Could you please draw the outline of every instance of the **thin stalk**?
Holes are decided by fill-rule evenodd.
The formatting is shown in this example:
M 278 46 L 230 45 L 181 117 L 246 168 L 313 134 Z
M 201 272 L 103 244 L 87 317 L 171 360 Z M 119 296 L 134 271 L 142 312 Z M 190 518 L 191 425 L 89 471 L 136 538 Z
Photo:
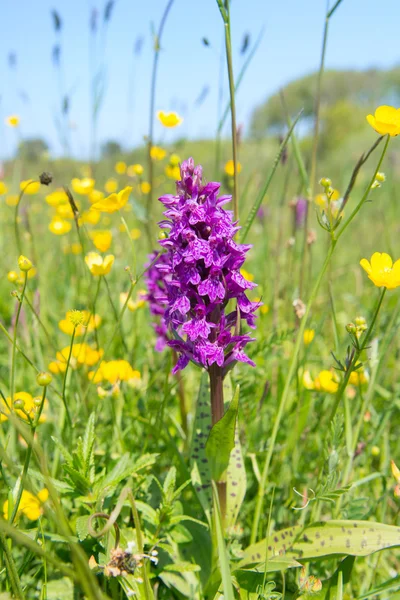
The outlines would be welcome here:
M 185 442 L 187 441 L 188 435 L 188 419 L 185 394 L 185 389 L 184 385 L 181 371 L 178 371 L 175 376 L 177 383 L 177 388 L 179 399 L 179 403 L 182 429 L 184 433 L 186 438 Z M 178 359 L 176 351 L 172 349 L 173 361 L 174 365 L 176 364 Z
M 283 392 L 280 401 L 277 415 L 275 420 L 258 490 L 255 513 L 250 541 L 251 544 L 256 542 L 263 503 L 263 499 L 271 461 L 280 424 L 289 395 L 291 382 L 297 366 L 298 357 L 304 333 L 313 302 L 314 302 L 323 278 L 335 249 L 338 241 L 344 231 L 352 221 L 368 197 L 370 191 L 386 152 L 388 145 L 389 135 L 373 176 L 369 184 L 360 201 L 339 233 L 336 238 L 332 237 L 329 249 L 323 265 L 314 286 L 307 304 L 306 311 L 298 330 L 292 357 L 289 367 Z
M 280 401 L 269 443 L 268 449 L 259 484 L 255 513 L 250 541 L 250 545 L 256 542 L 265 489 L 271 461 L 275 446 L 275 444 L 284 410 L 289 396 L 291 382 L 297 366 L 297 361 L 304 333 L 312 305 L 316 297 L 323 278 L 336 246 L 336 242 L 332 242 L 316 282 L 310 296 L 304 316 L 300 323 L 294 348 L 291 362 L 288 370 L 284 389 Z
M 65 395 L 66 389 L 67 378 L 71 359 L 73 348 L 74 341 L 76 330 L 76 326 L 74 326 L 73 332 L 71 337 L 71 341 L 70 345 L 68 358 L 67 360 L 66 369 L 64 375 L 62 390 L 62 399 L 64 406 L 66 410 L 67 418 L 70 426 L 72 427 L 72 422 L 70 414 Z
M 151 149 L 153 144 L 154 130 L 155 99 L 156 93 L 157 74 L 159 58 L 161 38 L 168 15 L 174 1 L 175 0 L 169 0 L 162 16 L 158 32 L 155 37 L 153 65 L 152 70 L 150 97 L 149 129 L 148 138 L 147 150 L 148 170 L 148 179 L 150 186 L 150 190 L 147 199 L 146 215 L 147 219 L 146 227 L 147 231 L 149 245 L 152 247 L 152 215 L 153 193 L 154 174 L 153 167 L 153 161 L 151 155 Z
M 47 340 L 53 348 L 54 350 L 58 350 L 54 342 L 52 337 L 41 319 L 38 313 L 30 301 L 27 295 L 25 297 L 25 301 L 28 306 L 42 328 L 46 336 Z
M 366 349 L 372 334 L 375 323 L 383 301 L 387 289 L 384 287 L 381 293 L 377 304 L 374 313 L 372 320 L 362 344 L 361 344 L 359 348 L 355 350 L 353 358 L 348 368 L 336 394 L 335 401 L 329 419 L 330 423 L 333 419 L 339 406 L 341 399 L 346 388 L 351 374 L 356 366 L 363 351 Z
M 210 394 L 211 402 L 211 409 L 212 427 L 224 416 L 224 403 L 223 380 L 223 372 L 221 367 L 220 367 L 215 363 L 209 367 Z M 226 511 L 226 481 L 215 481 L 218 491 L 218 495 L 222 518 L 222 522 L 224 522 Z
M 107 279 L 104 276 L 104 281 L 106 286 L 108 298 L 111 306 L 115 321 L 118 325 L 119 331 L 120 331 L 121 339 L 123 345 L 126 353 L 128 354 L 129 351 L 126 343 L 125 340 L 118 313 L 112 299 L 111 292 Z
M 16 344 L 16 349 L 19 353 L 30 366 L 38 373 L 41 371 L 33 362 L 22 350 L 19 346 L 20 345 Z M 14 343 L 12 338 L 2 323 L 0 321 L 0 331 L 2 331 L 5 335 L 10 343 Z M 61 393 L 52 386 L 49 387 L 51 388 L 53 393 L 54 393 L 61 398 Z
M 45 386 L 43 389 L 42 400 L 34 422 L 31 428 L 31 441 L 28 445 L 28 447 L 21 477 L 13 508 L 12 513 L 10 519 L 10 523 L 13 523 L 17 515 L 20 503 L 24 488 L 25 482 L 27 475 L 31 458 L 34 438 L 35 434 L 43 408 L 46 396 L 47 387 Z
M 22 249 L 20 233 L 19 228 L 19 210 L 22 199 L 27 188 L 31 185 L 38 182 L 38 180 L 32 180 L 27 183 L 20 192 L 18 197 L 18 201 L 15 207 L 14 218 L 14 225 L 16 241 L 17 247 L 19 254 L 22 254 Z
M 235 95 L 235 86 L 233 70 L 232 51 L 231 36 L 230 17 L 229 0 L 226 0 L 224 10 L 221 10 L 221 3 L 218 1 L 222 18 L 224 22 L 225 36 L 225 45 L 227 65 L 230 97 L 231 123 L 232 156 L 234 169 L 233 180 L 234 185 L 233 190 L 233 205 L 234 221 L 238 220 L 239 216 L 239 202 L 238 173 L 237 164 L 238 166 L 238 152 L 237 133 L 236 118 Z
M 20 600 L 24 600 L 25 596 L 22 587 L 18 574 L 17 569 L 5 536 L 1 530 L 0 532 L 0 544 L 3 549 L 6 561 L 6 565 L 10 580 L 11 587 L 16 598 Z
M 366 190 L 359 203 L 358 203 L 353 211 L 338 233 L 336 239 L 338 240 L 342 235 L 347 228 L 350 223 L 354 218 L 357 214 L 368 197 L 377 174 L 380 169 L 382 163 L 387 151 L 391 136 L 387 135 L 384 147 L 381 156 L 369 185 Z M 377 144 L 372 147 L 377 148 Z
M 12 358 L 10 378 L 10 387 L 11 403 L 14 404 L 15 375 L 16 363 L 17 332 L 19 320 L 26 289 L 27 283 L 27 273 L 25 270 L 24 275 L 24 282 L 22 291 L 18 306 L 14 328 L 12 347 Z
M 104 352 L 104 358 L 108 354 L 117 332 L 120 328 L 121 321 L 125 312 L 137 281 L 135 281 L 131 286 L 124 304 L 120 312 L 116 325 L 107 345 Z M 92 378 L 88 383 L 84 397 L 84 402 L 86 402 L 87 397 L 91 385 L 95 380 L 97 374 L 100 367 L 100 362 L 97 366 Z
M 315 191 L 315 183 L 317 167 L 318 148 L 320 121 L 320 114 L 322 87 L 322 81 L 325 65 L 326 51 L 330 19 L 342 0 L 338 0 L 332 9 L 329 9 L 329 0 L 328 0 L 327 5 L 320 61 L 320 65 L 317 78 L 317 87 L 314 112 L 315 116 L 313 140 L 311 160 L 311 169 L 309 183 L 309 201 L 306 212 L 304 226 L 304 232 L 299 284 L 299 296 L 301 299 L 304 289 L 304 287 L 308 249 L 307 239 L 309 208 L 313 200 Z
M 130 233 L 129 228 L 124 217 L 121 214 L 121 221 L 129 239 L 132 251 L 133 259 L 133 271 L 135 278 L 137 274 L 137 270 L 136 251 L 134 241 Z

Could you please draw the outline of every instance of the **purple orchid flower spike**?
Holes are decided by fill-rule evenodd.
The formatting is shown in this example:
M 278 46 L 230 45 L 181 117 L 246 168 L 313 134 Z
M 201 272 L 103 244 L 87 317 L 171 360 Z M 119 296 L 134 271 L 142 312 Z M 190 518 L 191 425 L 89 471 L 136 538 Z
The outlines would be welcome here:
M 169 235 L 160 241 L 164 253 L 160 255 L 160 260 L 147 274 L 151 312 L 160 316 L 160 303 L 165 303 L 164 319 L 158 327 L 169 330 L 171 339 L 165 342 L 177 352 L 179 359 L 174 368 L 174 373 L 186 367 L 190 360 L 209 370 L 219 368 L 222 378 L 232 363 L 239 361 L 254 365 L 244 352 L 244 347 L 253 339 L 246 335 L 240 335 L 240 322 L 245 321 L 249 327 L 254 328 L 255 312 L 261 304 L 252 302 L 246 297 L 246 291 L 257 286 L 244 278 L 240 272 L 250 246 L 238 244 L 234 237 L 239 228 L 233 221 L 232 211 L 225 210 L 224 205 L 231 200 L 230 196 L 217 196 L 221 184 L 213 182 L 202 185 L 202 166 L 194 166 L 194 159 L 190 158 L 181 164 L 181 180 L 177 182 L 177 195 L 163 195 L 159 200 L 165 205 L 164 219 L 159 225 L 165 230 L 169 230 Z M 155 298 L 158 302 L 157 308 L 152 303 Z M 154 283 L 161 276 L 162 282 Z

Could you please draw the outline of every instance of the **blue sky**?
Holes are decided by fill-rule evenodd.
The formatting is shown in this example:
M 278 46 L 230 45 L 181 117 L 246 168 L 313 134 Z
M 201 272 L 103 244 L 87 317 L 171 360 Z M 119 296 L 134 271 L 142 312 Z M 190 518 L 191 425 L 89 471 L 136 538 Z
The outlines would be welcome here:
M 55 8 L 63 19 L 61 38 L 65 90 L 73 90 L 70 117 L 75 129 L 71 133 L 71 144 L 74 155 L 88 156 L 90 144 L 90 103 L 89 16 L 94 7 L 98 8 L 101 21 L 105 0 L 16 0 L 1 3 L 0 68 L 2 82 L 0 112 L 0 155 L 5 156 L 15 148 L 16 132 L 3 127 L 4 117 L 12 112 L 21 115 L 20 133 L 24 137 L 43 136 L 55 154 L 60 154 L 61 148 L 55 124 L 55 115 L 59 102 L 59 83 L 51 58 L 51 50 L 57 40 L 50 13 Z M 156 136 L 159 141 L 171 141 L 175 135 L 202 137 L 214 135 L 217 121 L 218 90 L 223 36 L 223 25 L 215 0 L 175 0 L 165 28 L 160 59 L 155 109 L 177 110 L 185 115 L 184 124 L 176 131 L 165 132 L 157 125 Z M 233 0 L 231 10 L 235 73 L 239 71 L 242 61 L 239 50 L 244 34 L 249 31 L 253 42 L 264 26 L 263 40 L 237 95 L 238 122 L 247 125 L 253 108 L 288 81 L 318 68 L 326 2 L 321 0 Z M 152 56 L 151 23 L 158 24 L 167 0 L 116 0 L 105 43 L 98 45 L 105 58 L 107 88 L 99 119 L 99 140 L 116 139 L 127 149 L 140 144 L 148 130 L 150 83 Z M 378 8 L 376 0 L 344 0 L 331 20 L 326 67 L 348 68 L 391 67 L 400 62 L 398 27 L 400 12 L 398 0 L 380 0 Z M 200 108 L 194 103 L 206 85 L 211 90 Z M 141 56 L 134 56 L 133 47 L 138 37 L 143 37 Z M 16 69 L 9 69 L 7 58 L 10 52 L 17 53 Z M 209 39 L 211 46 L 207 49 L 201 42 L 203 35 Z M 224 99 L 228 99 L 224 68 Z M 21 90 L 28 95 L 30 101 L 21 99 Z M 133 96 L 128 94 L 133 84 Z

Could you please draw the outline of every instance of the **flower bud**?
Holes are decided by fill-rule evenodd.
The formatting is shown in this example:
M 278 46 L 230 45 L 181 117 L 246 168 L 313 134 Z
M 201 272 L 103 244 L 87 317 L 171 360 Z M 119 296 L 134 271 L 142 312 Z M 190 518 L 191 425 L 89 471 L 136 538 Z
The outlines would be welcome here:
M 373 446 L 371 449 L 371 455 L 375 457 L 379 456 L 380 454 L 380 448 L 377 446 Z
M 19 275 L 14 271 L 9 271 L 7 275 L 7 280 L 11 283 L 15 283 L 18 279 Z
M 21 271 L 26 272 L 30 271 L 32 269 L 33 265 L 31 261 L 26 257 L 22 255 L 21 255 L 18 260 L 18 265 Z
M 40 174 L 39 179 L 40 183 L 47 186 L 52 182 L 53 178 L 50 172 L 44 172 Z
M 351 334 L 357 333 L 356 332 L 356 325 L 355 327 L 354 323 L 350 323 L 346 325 L 346 331 Z
M 380 183 L 384 182 L 386 179 L 385 174 L 381 172 L 378 172 L 376 175 L 376 180 Z
M 50 385 L 50 384 L 52 380 L 52 375 L 48 372 L 41 372 L 37 374 L 36 380 L 38 385 L 44 387 Z
M 328 178 L 322 177 L 319 182 L 321 186 L 325 188 L 325 189 L 331 187 L 332 183 L 332 181 Z
M 24 401 L 21 399 L 18 399 L 14 400 L 13 406 L 15 410 L 19 410 L 24 409 Z
M 42 398 L 40 396 L 33 398 L 33 402 L 36 408 L 40 408 L 40 407 L 42 403 Z

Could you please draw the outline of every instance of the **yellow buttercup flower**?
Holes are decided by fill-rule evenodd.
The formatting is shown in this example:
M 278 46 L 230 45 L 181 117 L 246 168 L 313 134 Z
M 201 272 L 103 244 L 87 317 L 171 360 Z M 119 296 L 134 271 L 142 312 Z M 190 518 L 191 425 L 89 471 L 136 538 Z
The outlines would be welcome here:
M 72 226 L 70 222 L 58 216 L 54 216 L 49 225 L 49 229 L 53 234 L 58 235 L 64 235 L 70 231 Z
M 175 181 L 176 181 L 180 180 L 181 176 L 180 175 L 180 170 L 179 166 L 175 166 L 171 164 L 170 164 L 165 167 L 165 173 L 167 177 Z
M 329 393 L 336 393 L 338 389 L 339 385 L 334 376 L 333 372 L 326 370 L 322 370 L 314 381 L 315 390 L 322 391 Z
M 315 331 L 312 329 L 306 329 L 304 332 L 303 336 L 303 340 L 305 345 L 309 345 L 313 340 L 315 336 Z
M 322 370 L 314 380 L 313 379 L 309 371 L 305 371 L 302 377 L 303 385 L 306 389 L 311 390 L 323 391 L 329 393 L 336 393 L 339 385 L 332 371 Z
M 169 160 L 170 164 L 174 166 L 179 166 L 181 159 L 177 154 L 174 153 L 170 155 Z
M 105 182 L 104 187 L 105 191 L 109 194 L 111 194 L 117 191 L 118 187 L 118 181 L 114 178 L 110 178 Z
M 89 379 L 95 383 L 99 383 L 103 381 L 107 381 L 111 384 L 114 384 L 120 381 L 127 381 L 140 379 L 140 372 L 133 369 L 129 363 L 125 360 L 114 360 L 112 361 L 102 361 L 97 372 L 93 371 L 89 373 Z
M 60 188 L 45 196 L 45 199 L 48 204 L 53 207 L 57 207 L 60 205 L 64 204 L 68 204 L 68 198 L 65 192 L 62 188 Z
M 234 165 L 234 161 L 232 160 L 228 160 L 225 165 L 225 167 L 224 169 L 226 174 L 229 176 L 233 177 L 235 172 Z M 240 173 L 241 171 L 241 166 L 240 162 L 237 162 L 237 172 Z
M 92 275 L 96 276 L 100 276 L 107 275 L 110 271 L 114 262 L 114 255 L 108 255 L 103 258 L 103 257 L 95 252 L 90 252 L 85 256 L 85 261 Z
M 7 117 L 6 116 L 5 123 L 9 126 L 15 128 L 19 126 L 20 120 L 19 116 L 15 115 L 11 115 Z
M 35 180 L 29 179 L 30 180 L 22 181 L 20 183 L 20 190 L 23 191 L 25 195 L 33 195 L 37 193 L 39 191 L 40 187 L 40 182 Z
M 180 125 L 183 121 L 183 118 L 179 116 L 176 112 L 169 112 L 169 113 L 159 110 L 157 113 L 157 117 L 158 119 L 164 127 L 169 128 L 173 128 Z
M 360 264 L 367 273 L 372 282 L 378 287 L 385 287 L 388 289 L 394 289 L 400 286 L 400 258 L 393 264 L 392 258 L 388 254 L 376 252 L 372 255 L 370 263 L 367 259 L 361 259 Z
M 112 213 L 116 212 L 122 208 L 127 204 L 130 194 L 132 190 L 132 187 L 128 186 L 124 188 L 124 189 L 117 193 L 113 193 L 109 196 L 93 204 L 92 208 L 101 212 Z
M 45 487 L 36 496 L 27 490 L 23 490 L 18 508 L 17 519 L 22 514 L 26 516 L 29 520 L 34 521 L 38 519 L 43 513 L 42 504 L 48 499 L 49 493 Z M 9 511 L 9 504 L 7 499 L 3 505 L 3 515 L 5 520 L 8 520 L 10 516 Z
M 164 159 L 166 155 L 166 150 L 165 150 L 160 147 L 156 146 L 152 146 L 150 153 L 151 158 L 154 160 L 160 161 Z
M 6 196 L 6 200 L 5 201 L 7 205 L 13 207 L 19 204 L 19 195 L 15 194 L 10 194 Z
M 24 392 L 19 392 L 14 395 L 14 403 L 17 402 L 17 406 L 21 405 L 20 408 L 15 407 L 15 413 L 22 418 L 26 420 L 29 418 L 34 419 L 35 417 L 35 406 L 34 399 L 30 393 Z M 8 416 L 10 413 L 10 408 L 12 408 L 11 397 L 7 397 L 6 402 L 2 399 L 0 401 L 0 423 L 8 420 Z M 42 416 L 39 422 L 42 422 L 46 419 Z
M 141 233 L 140 229 L 136 228 L 135 228 L 130 231 L 130 236 L 132 240 L 136 240 L 140 238 L 141 237 Z
M 0 181 L 0 195 L 4 195 L 5 194 L 8 192 L 8 188 L 7 187 L 3 181 Z
M 99 327 L 102 320 L 100 316 L 91 314 L 87 309 L 82 311 L 78 311 L 82 314 L 82 323 L 77 325 L 75 329 L 75 336 L 78 337 L 85 334 L 86 329 L 88 333 L 93 331 Z M 76 313 L 76 311 L 67 311 L 65 318 L 59 321 L 58 325 L 60 330 L 64 333 L 68 335 L 72 335 L 74 328 L 74 324 L 72 320 L 73 313 Z
M 147 194 L 150 192 L 151 188 L 151 186 L 149 182 L 145 181 L 143 181 L 140 186 L 141 190 L 143 194 Z
M 97 225 L 100 220 L 101 216 L 99 211 L 97 210 L 87 210 L 89 211 L 84 211 L 79 219 L 79 225 L 84 224 L 86 224 Z
M 144 170 L 143 166 L 140 164 L 134 164 L 127 167 L 127 175 L 131 177 L 137 176 L 141 176 L 143 174 Z
M 240 268 L 240 273 L 244 278 L 245 279 L 250 282 L 254 281 L 254 275 L 243 268 L 241 270 Z
M 67 204 L 59 204 L 56 208 L 57 215 L 62 218 L 73 220 L 74 218 L 74 213 L 70 204 L 66 203 Z
M 131 298 L 128 300 L 127 307 L 131 312 L 134 312 L 145 305 L 146 301 L 146 291 L 141 289 L 138 293 L 136 301 Z M 128 297 L 128 293 L 121 292 L 120 297 L 120 303 L 122 306 L 125 304 Z
M 84 365 L 93 367 L 104 355 L 104 349 L 95 350 L 85 343 L 78 343 L 73 345 L 71 354 L 70 367 L 74 370 Z M 48 366 L 49 371 L 55 374 L 65 373 L 70 350 L 70 346 L 66 346 L 60 351 L 56 353 L 56 360 L 51 362 Z M 70 323 L 72 327 L 73 328 L 72 322 Z
M 81 244 L 79 243 L 72 243 L 74 244 L 64 246 L 63 249 L 64 254 L 68 254 L 70 253 L 75 255 L 79 255 L 83 252 L 83 248 Z
M 109 231 L 96 231 L 92 233 L 92 237 L 93 243 L 97 250 L 102 252 L 106 252 L 110 247 L 112 240 L 112 233 Z
M 397 136 L 400 132 L 400 109 L 384 105 L 377 108 L 374 115 L 369 114 L 366 118 L 368 122 L 375 131 L 382 135 L 388 134 L 391 136 Z
M 94 189 L 88 194 L 88 198 L 91 203 L 92 204 L 101 200 L 104 198 L 104 194 L 102 191 L 95 189 Z M 112 190 L 110 193 L 116 190 Z
M 126 163 L 122 161 L 120 161 L 116 163 L 114 168 L 116 173 L 121 175 L 125 173 L 126 173 L 127 167 Z
M 81 179 L 77 178 L 72 179 L 71 184 L 73 191 L 78 194 L 83 195 L 88 195 L 94 190 L 95 180 L 89 177 L 85 177 Z
M 353 371 L 351 373 L 349 379 L 349 383 L 356 386 L 360 386 L 364 385 L 368 383 L 369 379 L 368 373 L 366 372 L 362 369 L 357 369 L 359 370 Z

